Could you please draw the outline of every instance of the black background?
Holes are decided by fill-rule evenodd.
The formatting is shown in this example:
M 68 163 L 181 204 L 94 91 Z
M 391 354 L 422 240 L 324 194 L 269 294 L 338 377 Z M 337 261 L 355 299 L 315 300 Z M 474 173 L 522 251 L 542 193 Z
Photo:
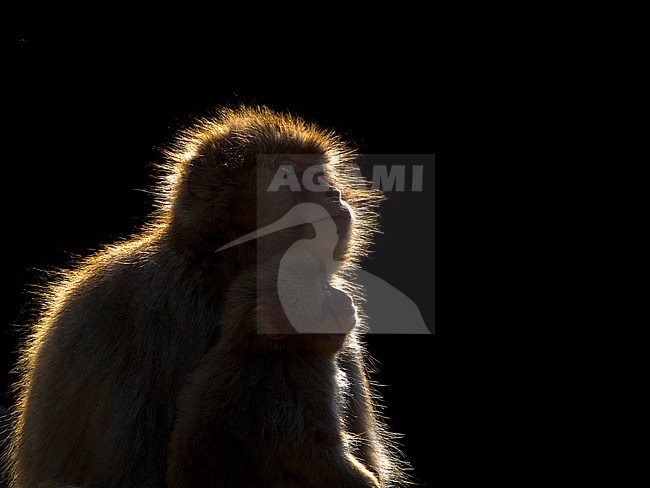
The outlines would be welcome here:
M 169 143 L 175 131 L 213 107 L 225 104 L 256 103 L 290 111 L 337 131 L 367 154 L 436 153 L 439 165 L 441 129 L 437 113 L 442 105 L 453 104 L 452 94 L 441 92 L 436 67 L 427 47 L 425 31 L 414 32 L 400 46 L 387 39 L 360 36 L 357 44 L 339 48 L 326 42 L 313 46 L 315 59 L 311 62 L 285 42 L 284 48 L 269 40 L 253 51 L 222 35 L 202 39 L 140 29 L 53 27 L 20 29 L 10 41 L 4 67 L 3 146 L 5 168 L 9 168 L 2 193 L 6 234 L 4 241 L 6 301 L 1 310 L 0 384 L 5 405 L 13 401 L 8 386 L 20 329 L 13 325 L 30 322 L 29 288 L 43 282 L 41 271 L 69 264 L 72 255 L 86 255 L 93 248 L 136 230 L 151 208 L 151 198 L 142 190 L 152 184 L 152 163 L 161 160 L 157 148 Z M 426 486 L 433 482 L 437 461 L 435 452 L 440 381 L 438 336 L 369 336 L 369 350 L 380 366 L 375 379 L 381 386 L 391 429 L 404 434 L 403 449 L 413 465 L 415 479 Z M 425 167 L 424 192 L 392 193 L 381 209 L 383 235 L 379 236 L 372 257 L 363 268 L 385 279 L 416 301 L 432 329 L 434 316 L 434 172 Z

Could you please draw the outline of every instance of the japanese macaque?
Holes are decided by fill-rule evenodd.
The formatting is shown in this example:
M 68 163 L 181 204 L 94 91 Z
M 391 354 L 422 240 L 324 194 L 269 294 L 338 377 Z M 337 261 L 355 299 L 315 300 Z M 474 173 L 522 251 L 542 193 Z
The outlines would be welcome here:
M 370 391 L 359 334 L 363 315 L 354 302 L 359 294 L 346 279 L 366 250 L 375 229 L 375 209 L 380 196 L 363 181 L 354 163 L 354 152 L 335 135 L 292 116 L 277 113 L 265 108 L 222 109 L 218 116 L 195 123 L 167 152 L 157 195 L 157 208 L 148 225 L 138 234 L 82 260 L 52 283 L 41 297 L 42 311 L 22 349 L 18 394 L 7 457 L 10 487 L 27 488 L 43 486 L 120 487 L 394 487 L 405 483 L 402 464 L 391 447 L 391 436 L 376 416 L 375 395 Z

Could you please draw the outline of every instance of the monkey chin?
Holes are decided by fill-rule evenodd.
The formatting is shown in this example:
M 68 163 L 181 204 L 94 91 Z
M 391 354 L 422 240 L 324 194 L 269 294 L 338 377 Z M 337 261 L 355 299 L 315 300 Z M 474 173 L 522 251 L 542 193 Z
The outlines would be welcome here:
M 325 302 L 328 317 L 323 325 L 322 330 L 329 332 L 324 333 L 303 333 L 298 335 L 299 340 L 310 350 L 323 355 L 331 355 L 335 354 L 342 349 L 349 333 L 353 330 L 357 323 L 356 311 L 349 296 L 339 290 L 329 286 L 327 293 L 329 295 Z

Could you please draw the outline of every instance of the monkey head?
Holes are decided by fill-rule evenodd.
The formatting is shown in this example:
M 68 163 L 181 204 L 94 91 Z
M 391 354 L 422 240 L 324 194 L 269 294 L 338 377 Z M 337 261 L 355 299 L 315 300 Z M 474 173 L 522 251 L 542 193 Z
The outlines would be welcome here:
M 350 240 L 353 211 L 342 197 L 340 190 L 329 181 L 329 175 L 334 172 L 330 161 L 336 155 L 326 154 L 284 154 L 258 156 L 257 181 L 257 217 L 259 244 L 258 249 L 263 257 L 273 254 L 295 243 L 297 239 L 309 239 L 322 244 L 318 250 L 316 246 L 311 250 L 323 260 L 343 260 L 347 251 Z M 318 220 L 328 220 L 334 223 L 337 238 L 333 247 L 328 246 L 328 240 L 318 232 Z M 310 204 L 325 211 L 322 212 L 297 212 L 293 218 L 287 218 L 294 210 L 300 207 L 308 208 L 305 204 Z M 274 232 L 260 232 L 263 228 Z M 274 235 L 269 239 L 264 237 L 268 235 Z
M 363 255 L 375 226 L 375 207 L 380 197 L 361 176 L 354 162 L 355 153 L 335 135 L 294 117 L 273 112 L 265 108 L 224 110 L 215 119 L 206 119 L 184 133 L 167 153 L 167 164 L 160 199 L 163 218 L 168 219 L 174 242 L 186 252 L 205 259 L 226 260 L 242 264 L 264 261 L 284 252 L 299 239 L 317 239 L 313 222 L 293 222 L 290 227 L 277 226 L 263 235 L 254 233 L 279 221 L 298 205 L 308 202 L 322 207 L 335 225 L 338 241 L 332 250 L 311 251 L 322 259 L 353 263 Z M 250 234 L 255 238 L 215 256 L 214 251 Z
M 258 290 L 242 289 L 240 297 L 247 305 L 238 308 L 240 314 L 253 313 L 257 332 L 255 339 L 279 343 L 276 347 L 301 347 L 336 350 L 357 320 L 349 289 L 343 292 L 335 285 L 336 279 L 353 269 L 358 259 L 363 256 L 375 229 L 376 207 L 381 197 L 361 175 L 355 163 L 355 153 L 334 134 L 291 116 L 276 113 L 264 108 L 223 110 L 217 118 L 204 120 L 184 133 L 167 155 L 168 163 L 161 198 L 161 216 L 175 246 L 201 266 L 219 266 L 215 275 L 227 284 L 244 270 L 255 269 Z

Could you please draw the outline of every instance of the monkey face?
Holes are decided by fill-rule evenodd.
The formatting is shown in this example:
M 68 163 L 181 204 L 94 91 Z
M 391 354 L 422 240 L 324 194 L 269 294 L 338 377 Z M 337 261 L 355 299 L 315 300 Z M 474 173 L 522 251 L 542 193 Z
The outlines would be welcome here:
M 343 199 L 340 191 L 329 183 L 328 174 L 331 170 L 325 155 L 266 155 L 258 159 L 257 180 L 257 220 L 258 230 L 272 227 L 277 232 L 282 233 L 273 239 L 261 243 L 262 254 L 286 249 L 300 239 L 314 239 L 322 244 L 320 252 L 311 251 L 324 260 L 342 260 L 346 253 L 351 233 L 352 211 L 350 207 Z M 318 233 L 319 227 L 315 224 L 320 220 L 329 220 L 334 224 L 337 238 L 331 250 L 326 244 L 330 241 Z M 322 208 L 322 212 L 305 213 L 297 212 L 296 217 L 286 218 L 296 209 L 300 207 L 307 208 L 304 204 L 309 204 Z
M 382 193 L 372 188 L 355 163 L 356 153 L 331 132 L 322 130 L 297 118 L 274 113 L 264 108 L 246 111 L 223 109 L 220 120 L 203 120 L 182 135 L 167 154 L 173 170 L 165 179 L 165 192 L 161 196 L 161 227 L 169 225 L 174 246 L 181 247 L 182 252 L 204 267 L 216 266 L 231 279 L 241 266 L 264 261 L 285 251 L 297 241 L 307 239 L 321 240 L 313 221 L 300 221 L 294 217 L 307 214 L 295 208 L 305 204 L 321 207 L 326 214 L 325 219 L 334 224 L 337 240 L 332 250 L 325 246 L 311 251 L 324 260 L 337 260 L 345 269 L 352 269 L 364 255 L 376 230 L 376 209 Z

